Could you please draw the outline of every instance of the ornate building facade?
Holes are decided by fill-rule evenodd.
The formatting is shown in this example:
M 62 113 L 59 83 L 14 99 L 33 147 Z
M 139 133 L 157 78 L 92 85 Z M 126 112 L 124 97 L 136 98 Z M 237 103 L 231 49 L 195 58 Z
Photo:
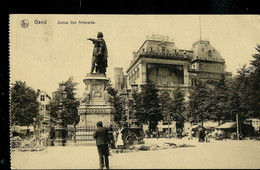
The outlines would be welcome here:
M 146 83 L 151 80 L 159 91 L 159 95 L 165 95 L 173 97 L 173 93 L 179 86 L 185 95 L 185 100 L 187 101 L 189 96 L 191 87 L 195 86 L 198 80 L 204 81 L 209 86 L 213 86 L 213 83 L 219 80 L 223 73 L 228 80 L 232 77 L 232 73 L 226 71 L 225 61 L 220 54 L 210 43 L 210 41 L 204 40 L 200 40 L 191 45 L 191 49 L 179 49 L 174 42 L 170 40 L 168 36 L 154 35 L 148 37 L 137 51 L 133 53 L 133 58 L 129 67 L 126 71 L 127 75 L 127 87 L 131 89 L 131 84 L 135 83 L 139 86 Z M 167 115 L 164 115 L 165 121 L 159 122 L 158 127 L 159 131 L 165 132 L 170 131 L 170 133 L 175 132 L 177 128 L 182 127 L 186 130 L 190 125 L 187 123 L 181 125 L 174 121 L 170 121 L 170 126 L 166 120 Z
M 168 36 L 154 35 L 147 38 L 138 50 L 139 51 L 133 53 L 133 58 L 129 67 L 126 72 L 127 74 L 127 86 L 130 87 L 134 82 L 140 86 L 141 84 L 145 84 L 148 80 L 153 82 L 159 90 L 159 95 L 164 93 L 173 97 L 173 91 L 179 86 L 183 91 L 187 99 L 190 87 L 194 86 L 197 80 L 201 80 L 210 85 L 215 81 L 219 80 L 221 74 L 225 74 L 227 79 L 232 77 L 231 73 L 225 71 L 225 61 L 220 54 L 210 43 L 210 41 L 200 40 L 194 43 L 190 49 L 179 49 L 173 41 L 170 41 Z

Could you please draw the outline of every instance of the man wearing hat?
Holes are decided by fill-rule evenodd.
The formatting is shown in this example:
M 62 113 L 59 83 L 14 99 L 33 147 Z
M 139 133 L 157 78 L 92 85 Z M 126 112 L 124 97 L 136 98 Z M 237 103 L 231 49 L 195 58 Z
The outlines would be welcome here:
M 109 143 L 108 128 L 104 127 L 101 121 L 98 121 L 97 124 L 97 128 L 93 135 L 93 136 L 96 140 L 96 143 L 98 151 L 99 157 L 100 169 L 103 169 L 104 165 L 104 161 L 107 169 L 109 169 L 109 158 L 108 160 L 109 152 L 108 145 Z

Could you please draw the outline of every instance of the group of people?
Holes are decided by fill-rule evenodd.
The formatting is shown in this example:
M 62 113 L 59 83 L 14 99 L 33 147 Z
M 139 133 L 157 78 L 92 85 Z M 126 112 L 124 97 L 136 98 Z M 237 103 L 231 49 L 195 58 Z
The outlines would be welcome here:
M 109 147 L 112 149 L 119 148 L 121 148 L 119 147 L 124 145 L 123 136 L 123 130 L 125 129 L 121 128 L 120 128 L 119 132 L 118 130 L 113 130 L 112 126 L 110 126 L 109 129 Z
M 205 142 L 203 141 L 210 142 L 210 133 L 204 128 L 200 126 L 198 128 L 198 136 L 199 140 L 198 138 L 199 142 Z
M 217 140 L 221 140 L 226 139 L 226 133 L 223 131 L 219 129 L 214 129 L 216 130 L 212 132 L 212 136 Z

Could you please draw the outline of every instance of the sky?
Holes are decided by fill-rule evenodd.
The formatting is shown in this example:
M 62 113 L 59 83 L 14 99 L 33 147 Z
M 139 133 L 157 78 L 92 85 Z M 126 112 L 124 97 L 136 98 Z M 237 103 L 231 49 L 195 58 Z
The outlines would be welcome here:
M 108 48 L 108 62 L 107 75 L 113 83 L 114 78 L 113 71 L 114 67 L 122 67 L 126 71 L 133 57 L 133 52 L 138 50 L 149 35 L 156 34 L 167 35 L 173 40 L 178 48 L 188 50 L 192 48 L 192 44 L 201 38 L 210 41 L 211 45 L 217 49 L 226 62 L 226 71 L 232 72 L 234 76 L 237 70 L 245 64 L 249 65 L 252 55 L 256 53 L 255 47 L 257 43 L 260 43 L 260 16 L 256 15 L 31 15 L 19 14 L 21 15 L 10 15 L 10 85 L 16 81 L 26 81 L 26 84 L 35 90 L 39 89 L 45 91 L 50 95 L 58 88 L 58 82 L 65 81 L 73 75 L 75 82 L 79 83 L 77 86 L 77 97 L 80 97 L 84 91 L 85 86 L 83 80 L 90 71 L 93 46 L 92 42 L 87 40 L 87 38 L 96 38 L 97 32 L 102 32 Z M 29 24 L 27 28 L 23 28 L 20 24 L 23 19 L 27 20 Z M 80 24 L 79 21 L 90 22 L 95 24 Z M 38 24 L 38 21 L 44 21 L 43 24 Z M 77 24 L 71 24 L 72 20 Z M 63 22 L 69 24 L 59 24 Z

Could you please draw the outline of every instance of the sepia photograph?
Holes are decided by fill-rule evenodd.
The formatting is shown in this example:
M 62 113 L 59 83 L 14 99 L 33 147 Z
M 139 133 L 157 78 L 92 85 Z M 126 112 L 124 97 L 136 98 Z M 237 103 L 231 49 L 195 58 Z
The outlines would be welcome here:
M 10 145 L 11 169 L 260 169 L 260 27 L 260 15 L 126 15 L 40 14 L 10 14 L 9 18 L 10 106 L 9 114 L 10 120 Z

